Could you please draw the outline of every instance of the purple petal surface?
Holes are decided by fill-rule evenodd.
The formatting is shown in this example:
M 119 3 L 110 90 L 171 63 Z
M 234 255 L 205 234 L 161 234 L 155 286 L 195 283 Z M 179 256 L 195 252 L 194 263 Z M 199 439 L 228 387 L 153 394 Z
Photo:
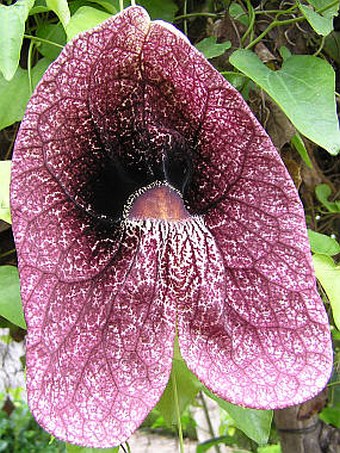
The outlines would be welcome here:
M 232 402 L 257 408 L 276 408 L 293 405 L 312 397 L 325 386 L 332 366 L 332 352 L 326 314 L 316 289 L 301 203 L 292 182 L 269 139 L 240 96 L 178 31 L 162 22 L 151 22 L 143 9 L 134 6 L 69 43 L 44 76 L 30 102 L 16 142 L 12 179 L 12 218 L 19 260 L 22 296 L 27 324 L 27 385 L 30 408 L 40 424 L 59 439 L 94 447 L 108 447 L 121 443 L 129 437 L 159 400 L 170 374 L 175 334 L 179 335 L 180 350 L 190 369 L 216 394 Z M 137 218 L 126 214 L 132 195 L 144 191 L 159 181 L 183 197 L 187 211 L 181 210 L 177 221 L 139 214 L 146 208 L 135 208 Z

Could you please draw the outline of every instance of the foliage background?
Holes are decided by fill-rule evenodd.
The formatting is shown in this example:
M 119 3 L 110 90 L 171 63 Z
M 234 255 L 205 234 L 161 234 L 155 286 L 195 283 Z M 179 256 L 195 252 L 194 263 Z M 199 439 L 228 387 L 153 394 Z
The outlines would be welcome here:
M 159 18 L 174 23 L 242 94 L 276 145 L 300 193 L 305 209 L 310 241 L 319 288 L 329 314 L 334 342 L 335 368 L 327 393 L 317 399 L 306 420 L 316 417 L 321 420 L 319 442 L 324 451 L 330 451 L 340 438 L 334 434 L 340 426 L 339 354 L 340 334 L 340 247 L 338 242 L 340 227 L 340 164 L 339 160 L 340 138 L 337 108 L 339 104 L 340 78 L 340 37 L 339 0 L 215 0 L 142 0 L 137 3 L 145 7 L 153 19 Z M 93 27 L 120 10 L 119 0 L 7 0 L 0 3 L 0 315 L 1 337 L 0 360 L 3 366 L 0 375 L 0 451 L 30 452 L 87 451 L 58 442 L 38 427 L 28 411 L 23 390 L 11 379 L 7 358 L 25 337 L 25 322 L 22 314 L 14 243 L 11 232 L 9 202 L 10 160 L 17 130 L 28 100 L 46 68 L 58 55 L 65 44 L 80 32 Z M 179 357 L 175 358 L 172 372 L 178 382 L 181 426 L 185 436 L 195 439 L 196 431 L 192 407 L 199 406 L 210 419 L 205 400 L 213 397 L 221 408 L 219 432 L 210 432 L 211 440 L 197 445 L 197 453 L 219 448 L 223 443 L 236 451 L 279 452 L 285 448 L 272 421 L 272 411 L 252 411 L 233 406 L 209 394 L 188 371 Z M 162 400 L 146 421 L 144 429 L 161 431 L 176 435 L 178 422 L 173 401 L 174 391 L 171 379 Z M 22 367 L 14 372 L 22 372 L 25 357 L 21 357 Z M 129 446 L 121 446 L 122 451 L 128 451 Z

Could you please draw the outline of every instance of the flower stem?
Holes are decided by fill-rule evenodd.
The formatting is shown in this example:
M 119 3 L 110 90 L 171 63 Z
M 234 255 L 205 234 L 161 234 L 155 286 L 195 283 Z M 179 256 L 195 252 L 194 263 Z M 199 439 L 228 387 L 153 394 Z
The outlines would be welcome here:
M 209 433 L 212 439 L 216 437 L 215 434 L 211 421 L 208 408 L 204 397 L 203 392 L 200 392 L 200 398 L 202 403 L 203 411 L 205 415 L 206 420 L 208 425 Z M 215 449 L 216 453 L 221 453 L 221 449 L 220 451 L 219 445 L 215 445 Z
M 335 381 L 330 383 L 326 386 L 328 387 L 340 385 L 340 381 Z
M 42 43 L 49 44 L 62 49 L 64 46 L 59 44 L 52 41 L 47 40 L 39 37 L 31 36 L 33 35 L 24 34 L 24 37 L 33 41 L 41 42 Z
M 183 433 L 180 414 L 179 406 L 178 391 L 175 373 L 172 373 L 172 380 L 174 392 L 175 404 L 177 420 L 178 430 L 179 445 L 179 449 L 180 453 L 184 453 L 184 444 Z
M 198 12 L 196 13 L 192 13 L 176 16 L 174 20 L 177 21 L 184 19 L 186 19 L 198 17 L 202 17 L 215 18 L 219 16 L 219 14 L 213 13 L 202 12 Z
M 30 41 L 28 52 L 27 63 L 27 71 L 29 86 L 30 94 L 31 96 L 33 92 L 33 88 L 32 73 L 31 71 L 32 67 L 32 54 L 34 45 L 34 41 Z
M 246 49 L 249 49 L 253 47 L 259 42 L 274 28 L 278 26 L 287 25 L 289 25 L 306 20 L 305 16 L 300 16 L 294 18 L 283 20 L 274 19 L 269 25 L 259 36 L 249 43 L 246 47 Z M 319 14 L 329 9 L 338 4 L 339 0 L 332 0 L 334 1 L 330 3 L 324 7 L 317 10 L 315 12 Z
M 187 37 L 188 35 L 188 23 L 186 18 L 185 17 L 183 25 L 184 33 Z M 182 15 L 186 16 L 187 14 L 187 0 L 184 0 L 183 8 L 183 12 L 184 14 Z

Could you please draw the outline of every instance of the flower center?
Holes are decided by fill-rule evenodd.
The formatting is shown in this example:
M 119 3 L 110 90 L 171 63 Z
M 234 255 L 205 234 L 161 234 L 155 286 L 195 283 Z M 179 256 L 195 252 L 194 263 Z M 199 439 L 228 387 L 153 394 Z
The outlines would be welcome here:
M 136 193 L 128 203 L 127 208 L 127 218 L 131 220 L 134 219 L 158 219 L 172 221 L 176 221 L 189 218 L 190 216 L 185 207 L 179 192 L 171 186 L 167 184 L 160 185 L 154 185 L 142 189 Z

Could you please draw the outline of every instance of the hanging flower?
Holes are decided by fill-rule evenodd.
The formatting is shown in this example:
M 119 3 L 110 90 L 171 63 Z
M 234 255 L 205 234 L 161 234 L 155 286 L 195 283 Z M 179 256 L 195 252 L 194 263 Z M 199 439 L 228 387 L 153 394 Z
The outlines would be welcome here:
M 293 184 L 272 143 L 239 94 L 174 27 L 159 21 L 151 22 L 142 7 L 132 7 L 72 41 L 48 69 L 31 100 L 21 126 L 14 153 L 12 183 L 12 215 L 19 260 L 22 297 L 28 329 L 27 344 L 27 387 L 30 408 L 40 425 L 61 440 L 94 447 L 110 447 L 126 440 L 158 402 L 167 384 L 171 368 L 175 335 L 187 366 L 212 392 L 233 403 L 256 408 L 281 408 L 308 400 L 325 386 L 331 370 L 332 353 L 327 318 L 315 286 L 302 206 Z

